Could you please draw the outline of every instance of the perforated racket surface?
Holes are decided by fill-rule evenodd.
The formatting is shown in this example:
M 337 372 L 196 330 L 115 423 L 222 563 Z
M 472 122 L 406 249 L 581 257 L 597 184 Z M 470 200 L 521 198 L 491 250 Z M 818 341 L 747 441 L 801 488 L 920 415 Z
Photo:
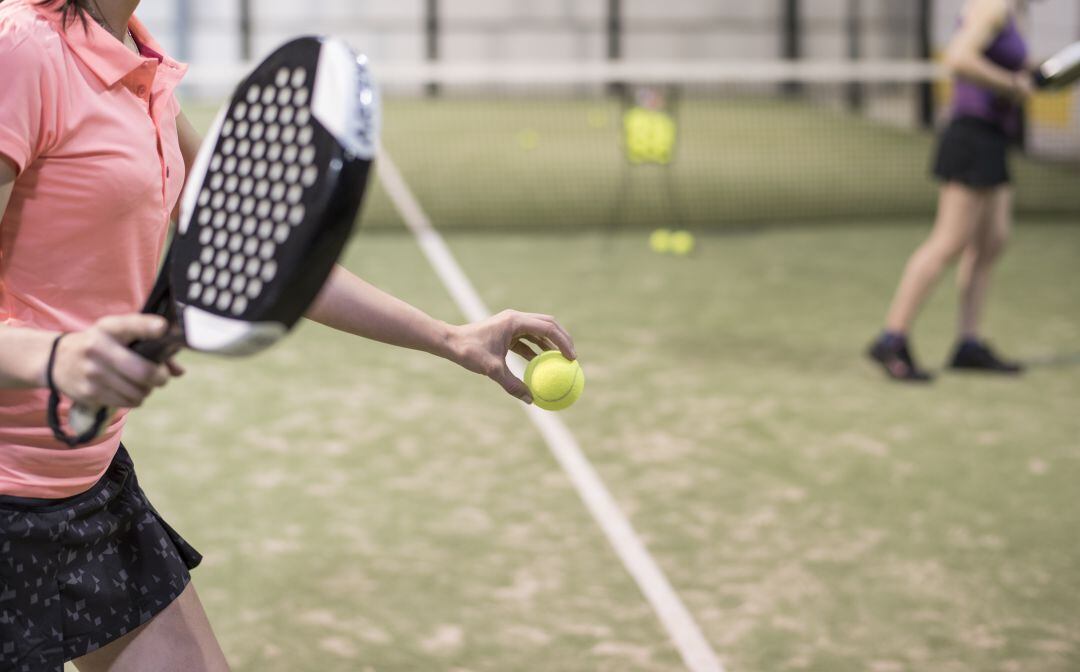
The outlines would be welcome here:
M 145 311 L 163 314 L 170 320 L 170 334 L 162 340 L 133 344 L 133 350 L 160 363 L 183 347 L 226 355 L 252 355 L 277 341 L 300 319 L 324 284 L 357 219 L 374 156 L 379 124 L 378 98 L 363 57 L 358 56 L 339 40 L 308 37 L 289 42 L 270 55 L 242 82 L 218 116 L 193 167 L 183 197 L 178 230 Z M 67 443 L 88 441 L 99 433 L 109 413 L 75 406 L 68 421 L 79 436 L 62 438 Z

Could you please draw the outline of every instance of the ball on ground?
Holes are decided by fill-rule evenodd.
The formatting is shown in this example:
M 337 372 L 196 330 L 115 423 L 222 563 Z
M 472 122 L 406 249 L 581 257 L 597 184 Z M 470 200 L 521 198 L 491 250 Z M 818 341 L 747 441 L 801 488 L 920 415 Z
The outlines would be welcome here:
M 661 254 L 671 251 L 671 242 L 672 234 L 670 230 L 666 229 L 657 229 L 649 236 L 649 244 L 651 249 L 655 252 Z
M 535 405 L 545 410 L 554 411 L 562 410 L 572 405 L 581 396 L 585 382 L 584 373 L 578 361 L 567 360 L 559 351 L 545 351 L 531 360 L 525 372 L 524 381 L 531 391 Z
M 684 256 L 692 253 L 695 247 L 695 240 L 693 235 L 688 231 L 677 231 L 671 234 L 669 243 L 671 252 L 680 256 Z
M 517 138 L 518 144 L 521 149 L 528 152 L 534 151 L 539 147 L 540 141 L 540 133 L 534 129 L 524 129 L 518 133 Z

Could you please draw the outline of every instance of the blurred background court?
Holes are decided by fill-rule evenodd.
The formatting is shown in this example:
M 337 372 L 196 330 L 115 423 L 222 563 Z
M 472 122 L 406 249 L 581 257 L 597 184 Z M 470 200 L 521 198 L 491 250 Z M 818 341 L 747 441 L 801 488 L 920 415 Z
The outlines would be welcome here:
M 725 668 L 738 671 L 1067 671 L 1080 669 L 1080 414 L 1080 93 L 1039 96 L 1027 109 L 1024 147 L 1013 157 L 1019 210 L 1015 238 L 997 276 L 988 325 L 991 339 L 1032 367 L 1017 381 L 945 374 L 932 388 L 897 387 L 863 361 L 907 256 L 931 225 L 936 192 L 928 173 L 935 132 L 946 118 L 951 92 L 937 62 L 959 15 L 960 0 L 542 0 L 309 0 L 305 2 L 158 0 L 139 12 L 171 52 L 193 65 L 182 95 L 187 113 L 202 129 L 246 64 L 295 34 L 338 34 L 369 55 L 385 95 L 384 149 L 488 306 L 552 313 L 574 333 L 589 382 L 581 402 L 560 415 Z M 195 581 L 236 670 L 683 670 L 689 666 L 526 416 L 497 386 L 426 356 L 359 341 L 310 325 L 254 363 L 186 356 L 191 373 L 133 415 L 126 438 L 156 505 L 207 557 Z M 380 181 L 344 263 L 358 274 L 447 321 L 464 320 Z M 1080 37 L 1080 6 L 1073 0 L 1044 0 L 1026 16 L 1035 52 L 1045 56 Z M 917 325 L 914 343 L 927 363 L 943 362 L 953 339 L 955 300 L 947 279 Z M 698 247 L 687 257 L 654 254 L 647 238 L 657 228 L 691 230 Z

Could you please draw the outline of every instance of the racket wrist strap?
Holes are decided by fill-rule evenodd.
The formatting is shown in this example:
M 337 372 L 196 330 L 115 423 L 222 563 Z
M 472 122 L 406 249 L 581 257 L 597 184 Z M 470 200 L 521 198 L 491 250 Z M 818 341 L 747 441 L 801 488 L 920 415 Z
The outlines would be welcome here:
M 47 411 L 47 420 L 55 438 L 69 447 L 75 447 L 86 443 L 93 439 L 98 434 L 108 415 L 107 409 L 102 408 L 98 413 L 93 427 L 81 434 L 77 435 L 70 434 L 64 429 L 60 419 L 59 407 L 62 394 L 55 382 L 54 373 L 56 359 L 60 343 L 67 333 L 62 333 L 55 338 L 52 344 L 46 366 L 45 379 L 50 392 Z

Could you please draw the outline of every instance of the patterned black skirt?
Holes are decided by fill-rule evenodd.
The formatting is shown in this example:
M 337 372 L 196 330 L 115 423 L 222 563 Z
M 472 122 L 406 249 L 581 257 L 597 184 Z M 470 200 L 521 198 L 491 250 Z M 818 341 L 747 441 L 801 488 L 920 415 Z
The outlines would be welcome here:
M 64 662 L 88 654 L 140 626 L 177 598 L 190 580 L 189 570 L 200 564 L 201 556 L 160 517 L 139 487 L 131 458 L 122 445 L 103 477 L 88 491 L 59 501 L 0 496 L 0 672 L 62 672 Z

